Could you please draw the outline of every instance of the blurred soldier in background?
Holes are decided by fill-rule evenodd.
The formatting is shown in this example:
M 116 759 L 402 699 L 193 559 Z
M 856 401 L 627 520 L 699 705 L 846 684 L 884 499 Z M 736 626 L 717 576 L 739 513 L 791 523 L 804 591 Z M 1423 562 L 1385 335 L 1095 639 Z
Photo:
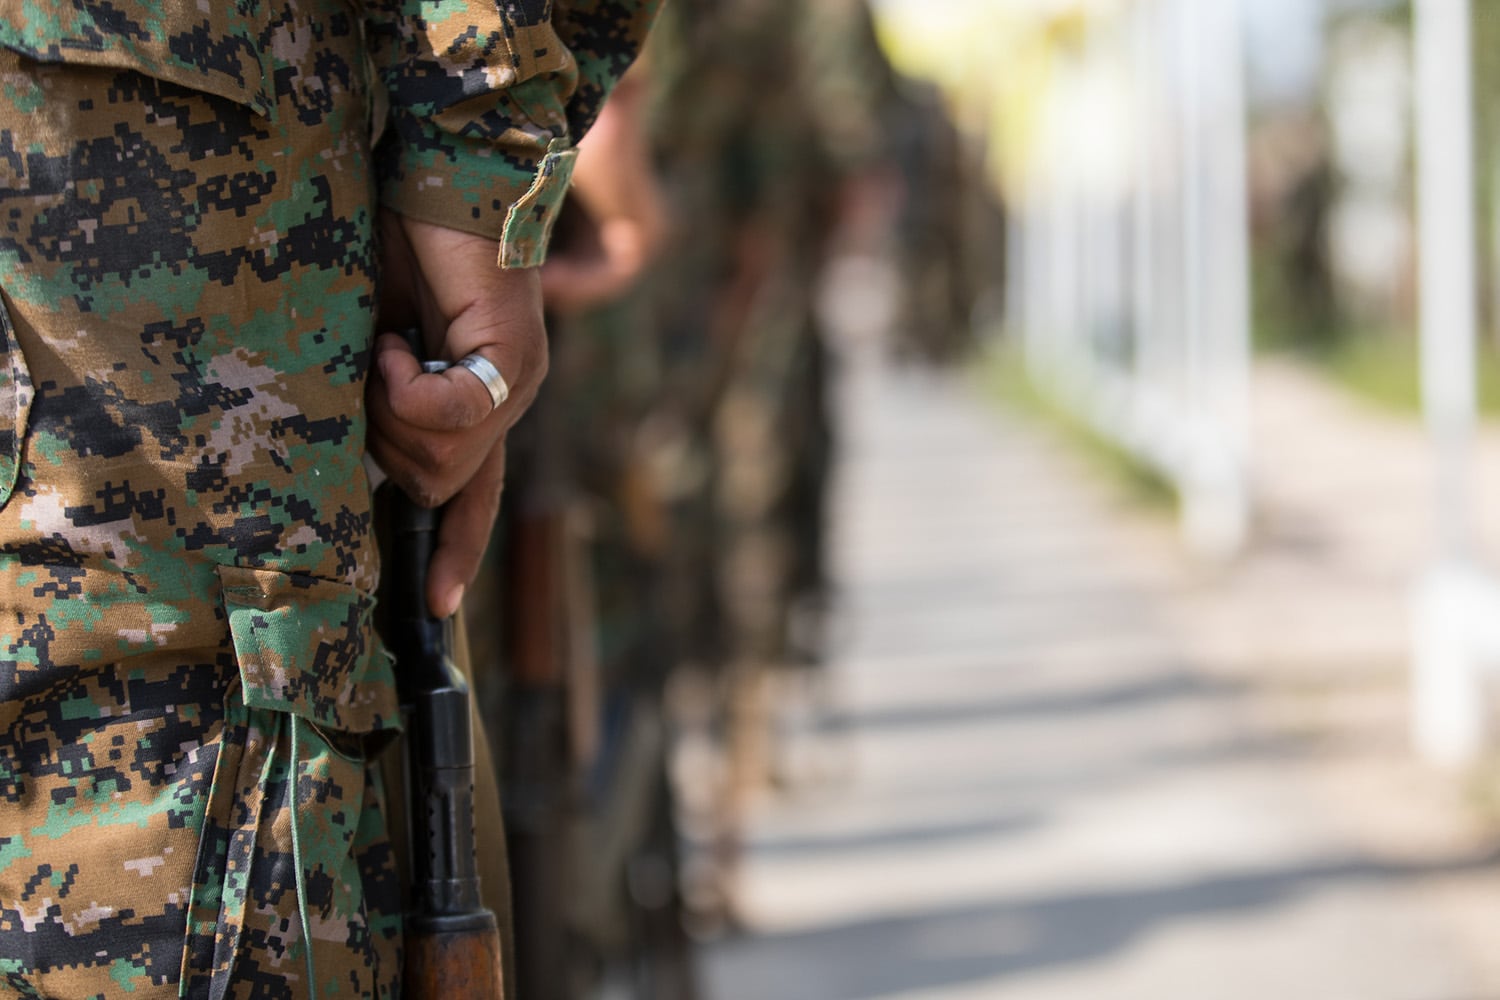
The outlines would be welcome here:
M 880 188 L 854 183 L 879 169 L 888 150 L 880 114 L 892 81 L 861 0 L 806 5 L 796 0 L 739 0 L 733 3 L 680 2 L 667 13 L 655 49 L 657 147 L 677 228 L 647 290 L 660 347 L 663 388 L 647 429 L 662 494 L 673 507 L 667 603 L 674 617 L 688 696 L 675 703 L 698 738 L 699 779 L 685 789 L 692 827 L 709 849 L 695 853 L 687 888 L 695 911 L 712 922 L 730 916 L 729 894 L 744 795 L 764 781 L 770 768 L 768 683 L 777 669 L 819 661 L 827 584 L 823 558 L 826 489 L 833 442 L 827 409 L 828 357 L 816 311 L 816 295 L 831 239 L 859 196 Z
M 829 358 L 816 306 L 823 270 L 839 234 L 863 227 L 859 240 L 889 246 L 898 173 L 891 121 L 902 107 L 863 0 L 679 0 L 665 9 L 645 58 L 616 94 L 582 150 L 572 198 L 544 275 L 553 361 L 549 384 L 512 441 L 505 512 L 487 585 L 470 590 L 482 698 L 503 734 L 498 749 L 515 879 L 520 994 L 526 1000 L 589 995 L 604 978 L 627 979 L 637 996 L 668 1000 L 697 996 L 684 918 L 710 928 L 732 918 L 732 884 L 744 795 L 774 776 L 771 681 L 821 661 L 828 582 L 823 555 L 832 435 L 828 410 Z
M 651 600 L 658 592 L 666 522 L 633 454 L 633 436 L 656 380 L 631 359 L 651 357 L 636 301 L 615 302 L 630 289 L 660 240 L 664 217 L 652 172 L 643 119 L 644 86 L 638 71 L 612 96 L 574 175 L 574 189 L 543 278 L 553 361 L 550 380 L 513 441 L 508 468 L 508 497 L 483 590 L 473 595 L 487 712 L 503 734 L 497 753 L 502 774 L 509 847 L 514 859 L 520 994 L 538 1000 L 588 995 L 607 965 L 629 969 L 638 995 L 664 998 L 693 996 L 684 925 L 675 904 L 675 835 L 668 786 L 659 690 L 672 659 L 664 647 L 664 617 Z
M 1005 223 L 1000 201 L 982 177 L 982 159 L 947 113 L 944 97 L 936 85 L 904 78 L 891 110 L 893 146 L 902 184 L 894 254 L 901 279 L 894 348 L 898 356 L 940 365 L 963 361 L 975 345 L 975 336 L 987 316 L 1000 316 L 1002 309 L 999 292 L 1005 270 L 1003 237 Z

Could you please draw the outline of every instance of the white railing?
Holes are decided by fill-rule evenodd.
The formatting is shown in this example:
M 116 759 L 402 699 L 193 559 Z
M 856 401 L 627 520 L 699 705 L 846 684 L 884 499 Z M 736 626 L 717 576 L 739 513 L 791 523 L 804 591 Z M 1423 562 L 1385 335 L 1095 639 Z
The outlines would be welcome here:
M 1142 0 L 1095 20 L 1080 47 L 1062 60 L 1057 79 L 1042 103 L 1040 138 L 1034 149 L 1015 231 L 1019 244 L 1011 287 L 1019 291 L 1018 316 L 1031 375 L 1105 434 L 1159 470 L 1180 494 L 1184 537 L 1196 551 L 1217 558 L 1229 557 L 1245 543 L 1249 514 L 1247 405 L 1249 371 L 1248 254 L 1242 42 L 1237 4 L 1197 0 Z
M 1236 553 L 1246 541 L 1250 510 L 1248 242 L 1242 42 L 1238 3 L 1197 0 L 1136 0 L 1092 19 L 1087 38 L 1065 57 L 1040 111 L 1041 126 L 1013 223 L 1013 314 L 1033 377 L 1110 438 L 1159 470 L 1179 490 L 1184 537 L 1196 551 L 1219 559 Z M 1433 444 L 1434 556 L 1414 594 L 1412 722 L 1414 747 L 1428 761 L 1456 766 L 1472 761 L 1490 744 L 1494 677 L 1500 673 L 1500 580 L 1483 565 L 1475 532 L 1476 253 L 1469 0 L 1414 0 L 1414 17 L 1421 356 L 1424 409 Z
M 1476 285 L 1470 9 L 1469 0 L 1418 0 L 1414 7 L 1414 24 L 1421 351 L 1423 406 L 1434 447 L 1435 559 L 1416 589 L 1413 634 L 1413 740 L 1420 755 L 1434 763 L 1453 766 L 1473 761 L 1487 745 L 1490 730 L 1489 677 L 1500 664 L 1500 585 L 1481 565 L 1476 538 L 1473 441 L 1476 423 Z

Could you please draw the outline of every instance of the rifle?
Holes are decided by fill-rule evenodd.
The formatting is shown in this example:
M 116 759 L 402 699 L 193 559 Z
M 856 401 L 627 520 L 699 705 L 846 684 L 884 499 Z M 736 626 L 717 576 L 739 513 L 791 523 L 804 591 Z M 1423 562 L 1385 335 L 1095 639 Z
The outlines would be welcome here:
M 569 759 L 568 679 L 566 675 L 567 608 L 561 558 L 566 541 L 564 516 L 569 492 L 564 460 L 559 389 L 548 382 L 509 437 L 507 493 L 500 516 L 504 541 L 504 611 L 506 674 L 503 797 L 508 852 L 512 866 L 517 992 L 528 1000 L 571 1000 L 578 995 L 569 973 L 571 949 L 566 911 L 570 890 L 570 800 L 573 775 Z
M 503 997 L 501 947 L 496 916 L 481 903 L 474 823 L 474 755 L 469 690 L 451 655 L 451 622 L 433 618 L 427 608 L 426 589 L 429 562 L 435 550 L 439 511 L 418 506 L 398 489 L 393 489 L 390 507 L 392 539 L 387 643 L 396 657 L 399 693 L 406 724 L 406 783 L 410 820 L 409 843 L 411 887 L 405 922 L 404 995 L 411 997 L 498 1000 Z

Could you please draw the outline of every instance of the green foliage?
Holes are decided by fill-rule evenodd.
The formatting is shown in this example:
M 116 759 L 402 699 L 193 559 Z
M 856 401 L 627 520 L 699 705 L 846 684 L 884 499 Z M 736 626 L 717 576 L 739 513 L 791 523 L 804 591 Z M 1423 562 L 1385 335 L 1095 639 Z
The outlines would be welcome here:
M 1413 415 L 1421 413 L 1420 366 L 1418 343 L 1411 333 L 1400 331 L 1367 331 L 1342 337 L 1336 347 L 1328 352 L 1300 352 L 1300 356 L 1323 370 L 1339 385 L 1361 399 L 1389 412 Z M 1500 415 L 1500 354 L 1493 344 L 1480 344 L 1477 368 L 1477 394 L 1479 410 L 1485 416 Z
M 1252 340 L 1258 350 L 1334 351 L 1347 332 L 1331 297 L 1315 302 L 1308 301 L 1308 296 L 1299 295 L 1290 287 L 1284 266 L 1276 250 L 1266 247 L 1254 247 L 1251 260 Z
M 1004 347 L 982 354 L 973 367 L 975 377 L 986 398 L 1023 418 L 1053 430 L 1107 476 L 1120 485 L 1128 498 L 1146 508 L 1174 514 L 1180 500 L 1174 485 L 1156 469 L 1105 436 L 1034 382 L 1027 372 L 1021 351 L 1014 347 Z

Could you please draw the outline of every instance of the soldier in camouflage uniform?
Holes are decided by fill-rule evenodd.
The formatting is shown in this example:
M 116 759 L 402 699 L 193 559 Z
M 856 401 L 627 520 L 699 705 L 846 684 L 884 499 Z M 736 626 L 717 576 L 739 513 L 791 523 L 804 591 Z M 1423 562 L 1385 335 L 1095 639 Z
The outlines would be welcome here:
M 582 133 L 647 26 L 653 3 L 579 3 L 555 17 L 542 0 L 483 5 L 396 0 L 84 5 L 0 1 L 0 723 L 0 984 L 19 997 L 395 996 L 399 988 L 400 901 L 379 784 L 368 760 L 398 725 L 391 666 L 368 626 L 377 570 L 371 542 L 365 436 L 394 479 L 431 503 L 457 494 L 429 599 L 439 613 L 453 610 L 498 497 L 498 443 L 541 380 L 535 272 L 572 158 L 569 139 Z M 374 345 L 377 269 L 385 258 L 387 329 L 420 319 L 433 350 L 449 360 L 481 352 L 512 379 L 515 401 L 491 413 L 487 391 L 465 371 L 420 376 L 415 357 L 396 339 Z M 389 241 L 377 252 L 380 206 Z
M 843 34 L 857 27 L 863 6 L 841 0 L 679 0 L 668 7 L 653 38 L 651 131 L 674 224 L 652 275 L 629 301 L 589 319 L 574 348 L 617 379 L 603 394 L 593 389 L 575 406 L 598 477 L 591 490 L 601 499 L 595 569 L 601 584 L 601 648 L 613 651 L 614 683 L 660 711 L 668 668 L 683 662 L 701 668 L 715 692 L 714 727 L 721 744 L 742 745 L 764 729 L 756 689 L 767 666 L 816 656 L 816 641 L 794 642 L 793 608 L 820 603 L 825 585 L 821 556 L 825 478 L 831 440 L 822 393 L 828 376 L 812 303 L 826 243 L 837 222 L 841 184 L 880 139 L 845 97 L 863 85 L 858 72 L 848 72 Z M 706 805 L 727 828 L 736 824 L 734 805 Z M 712 878 L 699 883 L 707 909 L 719 906 Z M 665 631 L 650 620 L 664 608 L 674 625 Z M 732 856 L 734 836 L 728 829 L 721 841 Z
M 933 84 L 906 79 L 893 106 L 892 148 L 900 168 L 904 194 L 897 217 L 894 264 L 902 278 L 892 345 L 898 357 L 936 366 L 962 364 L 977 346 L 976 333 L 1000 311 L 1004 258 L 1004 208 L 984 175 L 984 163 L 971 138 L 956 126 L 942 92 Z
M 662 566 L 668 523 L 641 446 L 643 423 L 659 398 L 651 329 L 637 282 L 662 243 L 666 219 L 645 118 L 651 83 L 649 58 L 633 71 L 581 151 L 571 206 L 588 219 L 574 229 L 576 250 L 549 261 L 542 279 L 568 317 L 554 346 L 551 390 L 559 393 L 571 474 L 574 576 L 579 580 L 571 620 L 594 671 L 591 699 L 573 699 L 595 717 L 586 721 L 578 786 L 571 817 L 565 918 L 584 981 L 628 977 L 641 1000 L 689 1000 L 700 995 L 676 881 L 678 836 L 668 763 L 670 742 L 663 693 L 675 660 L 661 602 Z

